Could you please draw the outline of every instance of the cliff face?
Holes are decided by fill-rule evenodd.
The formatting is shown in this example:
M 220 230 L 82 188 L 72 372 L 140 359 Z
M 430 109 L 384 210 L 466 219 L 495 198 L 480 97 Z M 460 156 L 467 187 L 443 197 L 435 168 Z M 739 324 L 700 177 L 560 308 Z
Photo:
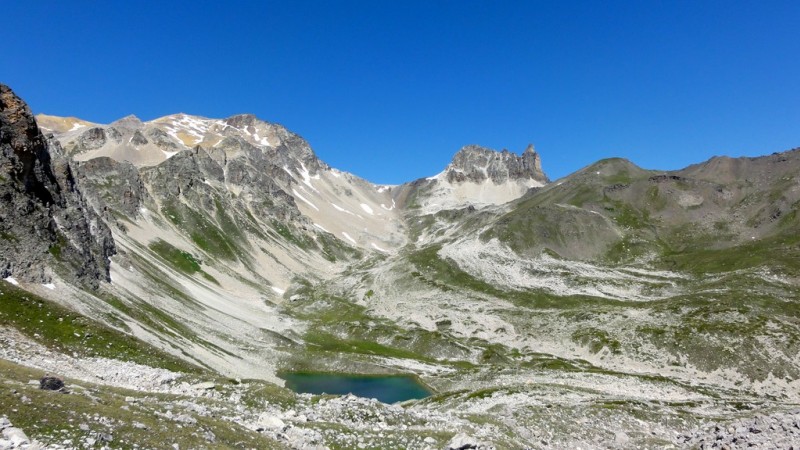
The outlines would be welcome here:
M 402 185 L 397 189 L 395 197 L 400 208 L 410 210 L 420 214 L 429 214 L 449 209 L 460 209 L 465 207 L 480 208 L 492 205 L 501 205 L 521 197 L 532 188 L 539 188 L 550 182 L 542 169 L 540 156 L 530 144 L 521 155 L 506 150 L 498 151 L 476 145 L 468 145 L 460 149 L 454 156 L 450 164 L 439 174 Z
M 55 270 L 63 278 L 96 287 L 98 280 L 108 280 L 109 264 L 108 257 L 114 254 L 115 249 L 110 230 L 87 204 L 80 191 L 70 163 L 63 157 L 59 143 L 49 140 L 41 133 L 29 108 L 9 87 L 0 84 L 0 277 L 12 276 L 27 282 L 49 282 Z
M 535 151 L 532 145 L 528 146 L 521 156 L 505 150 L 500 152 L 474 145 L 470 145 L 462 148 L 454 157 L 452 162 L 446 170 L 447 181 L 458 182 L 470 181 L 480 183 L 488 179 L 497 184 L 504 183 L 508 181 L 533 180 L 543 183 L 548 183 L 547 177 L 542 170 L 540 156 Z

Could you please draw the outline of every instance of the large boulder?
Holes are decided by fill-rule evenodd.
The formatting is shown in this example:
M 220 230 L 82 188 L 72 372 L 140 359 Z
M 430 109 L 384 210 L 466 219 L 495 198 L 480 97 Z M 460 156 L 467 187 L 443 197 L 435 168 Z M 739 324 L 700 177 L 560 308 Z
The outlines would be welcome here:
M 56 377 L 48 376 L 44 376 L 40 381 L 40 389 L 45 390 L 52 390 L 57 391 L 63 389 L 65 385 L 62 379 Z

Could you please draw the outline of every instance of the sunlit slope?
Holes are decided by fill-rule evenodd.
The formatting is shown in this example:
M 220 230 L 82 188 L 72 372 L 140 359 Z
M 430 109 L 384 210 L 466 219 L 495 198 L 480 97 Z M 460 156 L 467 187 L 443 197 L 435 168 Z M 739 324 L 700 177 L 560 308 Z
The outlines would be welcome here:
M 354 273 L 320 287 L 361 306 L 359 314 L 399 324 L 405 332 L 389 331 L 384 344 L 394 349 L 413 352 L 424 357 L 514 367 L 522 361 L 542 361 L 540 367 L 566 367 L 579 371 L 611 371 L 629 374 L 659 374 L 684 383 L 700 381 L 722 391 L 730 389 L 790 399 L 798 398 L 800 344 L 798 278 L 800 253 L 797 215 L 799 152 L 793 151 L 760 158 L 738 159 L 717 169 L 718 159 L 677 172 L 646 171 L 620 159 L 603 160 L 568 177 L 532 191 L 517 202 L 482 210 L 465 208 L 409 218 L 412 242 L 395 257 L 362 265 Z M 370 340 L 370 328 L 362 325 L 344 329 L 331 323 L 329 334 L 343 339 Z M 733 176 L 725 167 L 739 167 Z M 370 323 L 366 317 L 352 323 Z

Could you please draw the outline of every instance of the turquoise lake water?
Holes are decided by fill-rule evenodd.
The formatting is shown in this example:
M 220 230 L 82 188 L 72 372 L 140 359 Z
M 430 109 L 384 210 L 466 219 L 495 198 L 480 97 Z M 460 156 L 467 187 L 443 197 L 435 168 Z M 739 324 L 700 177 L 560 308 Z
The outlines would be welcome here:
M 430 396 L 431 392 L 414 378 L 410 376 L 374 376 L 350 375 L 327 373 L 284 373 L 280 375 L 286 382 L 286 387 L 298 393 L 345 395 L 349 393 L 358 396 L 368 398 L 375 398 L 384 403 L 393 403 L 413 399 L 420 399 Z

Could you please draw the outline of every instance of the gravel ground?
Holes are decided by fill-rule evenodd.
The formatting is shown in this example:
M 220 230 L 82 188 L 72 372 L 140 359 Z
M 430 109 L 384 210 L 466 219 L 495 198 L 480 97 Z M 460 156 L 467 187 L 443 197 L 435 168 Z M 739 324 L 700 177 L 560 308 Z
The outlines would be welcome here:
M 679 436 L 678 441 L 679 446 L 688 448 L 711 449 L 741 449 L 745 448 L 795 450 L 800 449 L 800 409 L 790 412 L 767 415 L 760 415 L 751 418 L 741 419 L 728 423 L 714 425 Z

